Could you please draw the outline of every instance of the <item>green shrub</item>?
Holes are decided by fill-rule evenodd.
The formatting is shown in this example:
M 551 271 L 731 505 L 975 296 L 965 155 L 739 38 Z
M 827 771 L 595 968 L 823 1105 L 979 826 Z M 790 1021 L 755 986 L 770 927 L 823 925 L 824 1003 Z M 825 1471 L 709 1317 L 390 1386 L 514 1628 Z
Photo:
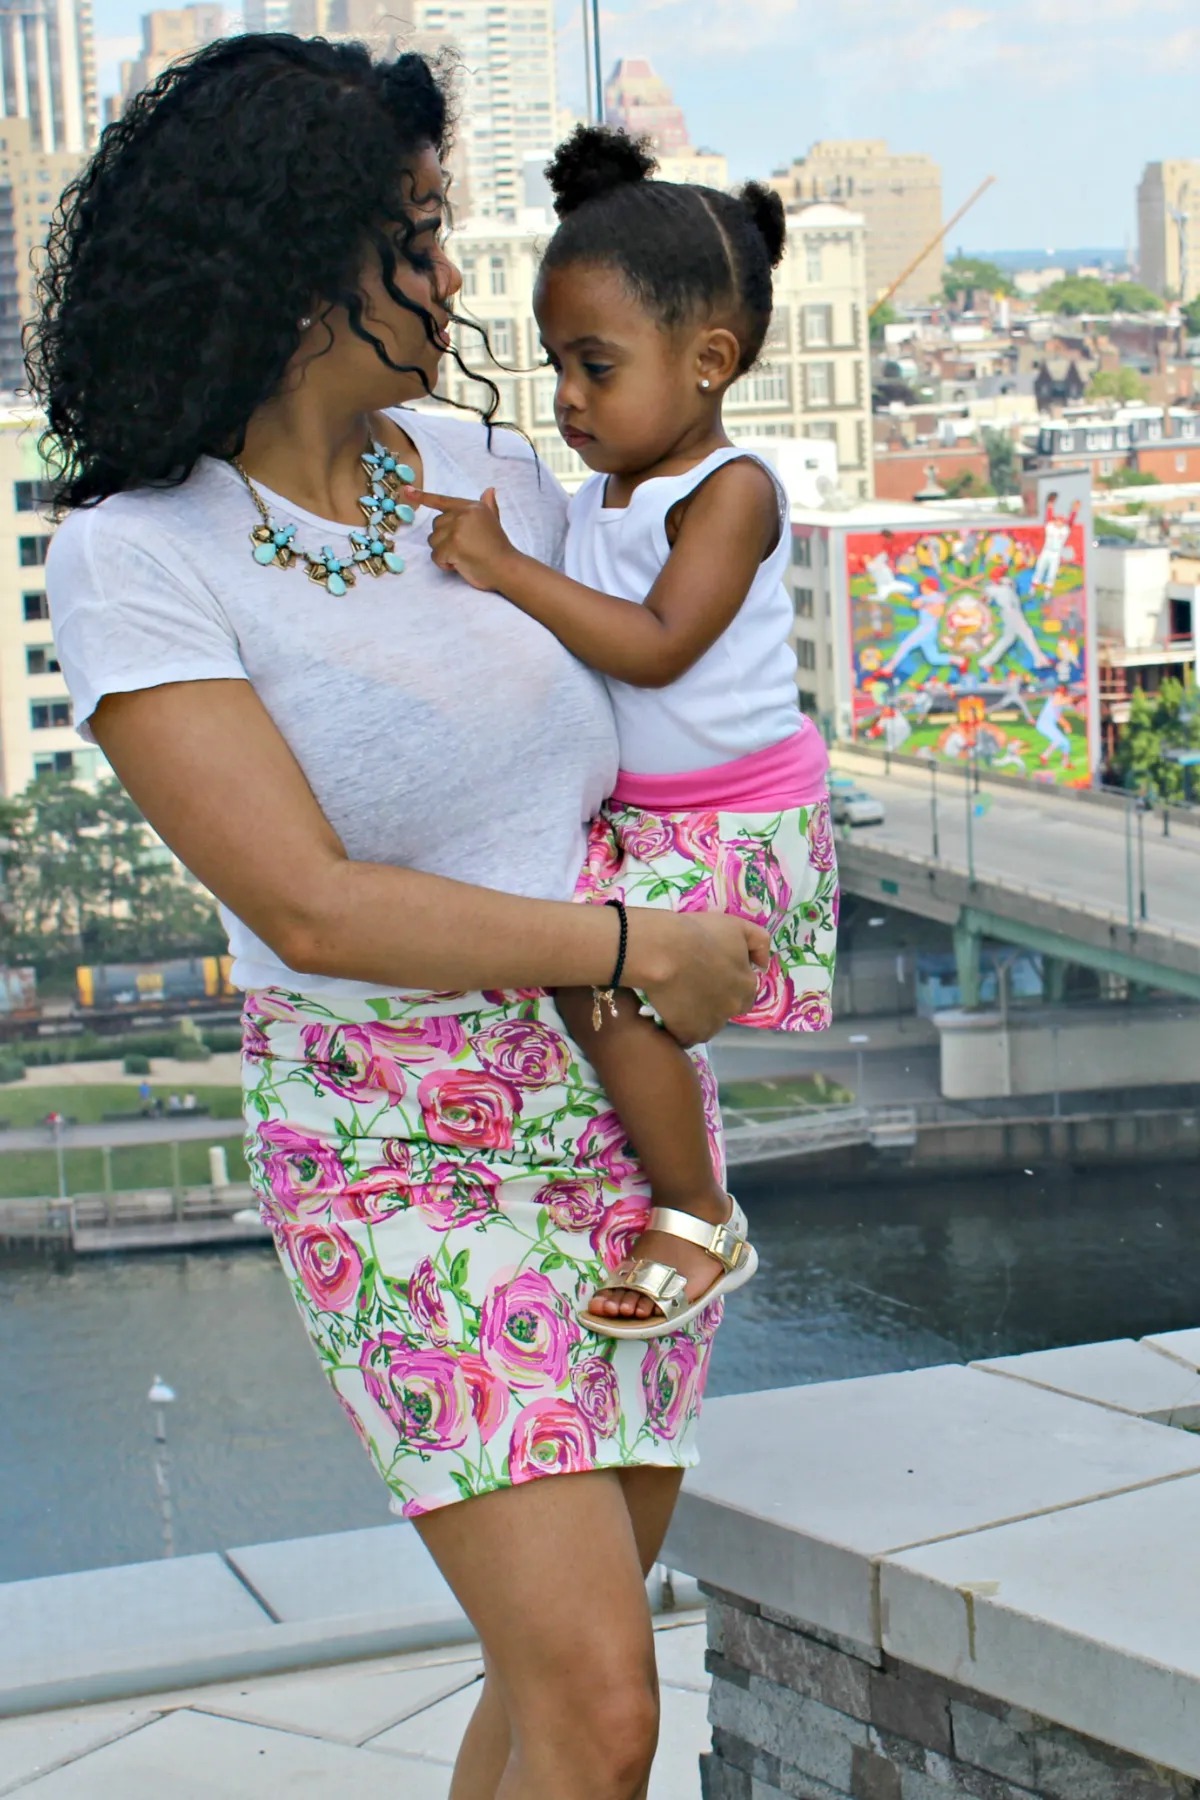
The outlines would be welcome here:
M 0 1084 L 8 1084 L 24 1080 L 26 1072 L 26 1065 L 20 1058 L 10 1055 L 0 1056 Z
M 134 1075 L 145 1076 L 150 1074 L 151 1066 L 149 1057 L 140 1053 L 129 1053 L 124 1057 L 123 1066 L 124 1073 L 130 1076 Z

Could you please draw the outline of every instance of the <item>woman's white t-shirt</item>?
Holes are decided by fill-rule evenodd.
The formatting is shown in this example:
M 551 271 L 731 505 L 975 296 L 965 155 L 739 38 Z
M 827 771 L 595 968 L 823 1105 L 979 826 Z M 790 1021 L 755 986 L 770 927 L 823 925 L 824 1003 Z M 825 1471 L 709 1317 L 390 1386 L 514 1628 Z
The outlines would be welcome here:
M 540 625 L 506 602 L 432 566 L 428 544 L 433 514 L 426 508 L 396 536 L 407 570 L 375 579 L 363 573 L 345 596 L 333 597 L 298 565 L 287 571 L 254 563 L 250 533 L 259 521 L 246 487 L 228 464 L 206 458 L 180 488 L 123 493 L 68 517 L 54 538 L 47 562 L 47 589 L 59 656 L 82 731 L 103 695 L 178 682 L 235 678 L 249 680 L 299 761 L 317 799 L 352 859 L 409 867 L 509 893 L 569 900 L 584 856 L 587 822 L 613 788 L 617 764 L 614 722 L 603 684 Z M 404 410 L 398 419 L 420 450 L 427 490 L 471 499 L 495 485 L 506 530 L 520 550 L 561 567 L 567 497 L 522 438 L 475 423 Z M 378 991 L 365 984 L 293 972 L 224 907 L 237 985 L 345 995 Z M 274 518 L 298 525 L 297 541 L 317 553 L 327 543 L 344 554 L 348 527 L 321 520 L 262 490 Z

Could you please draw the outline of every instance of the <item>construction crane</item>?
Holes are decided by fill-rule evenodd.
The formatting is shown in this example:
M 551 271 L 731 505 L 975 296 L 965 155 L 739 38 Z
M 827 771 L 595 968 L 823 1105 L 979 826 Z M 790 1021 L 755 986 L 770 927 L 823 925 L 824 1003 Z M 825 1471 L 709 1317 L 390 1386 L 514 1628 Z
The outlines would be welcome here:
M 868 310 L 868 320 L 882 309 L 908 278 L 940 243 L 994 182 L 996 177 L 989 175 L 911 262 L 904 269 Z

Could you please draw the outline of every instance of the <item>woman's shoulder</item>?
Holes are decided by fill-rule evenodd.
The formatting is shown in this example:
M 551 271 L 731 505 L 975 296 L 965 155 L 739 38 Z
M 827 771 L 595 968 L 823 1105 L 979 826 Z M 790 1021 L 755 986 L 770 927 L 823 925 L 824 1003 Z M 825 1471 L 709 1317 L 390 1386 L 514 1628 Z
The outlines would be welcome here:
M 170 487 L 141 487 L 109 495 L 102 500 L 73 509 L 63 517 L 54 534 L 48 557 L 61 561 L 68 557 L 86 554 L 89 547 L 115 548 L 124 542 L 135 543 L 176 532 L 184 519 L 206 512 L 214 498 L 212 473 L 203 460 L 184 482 Z

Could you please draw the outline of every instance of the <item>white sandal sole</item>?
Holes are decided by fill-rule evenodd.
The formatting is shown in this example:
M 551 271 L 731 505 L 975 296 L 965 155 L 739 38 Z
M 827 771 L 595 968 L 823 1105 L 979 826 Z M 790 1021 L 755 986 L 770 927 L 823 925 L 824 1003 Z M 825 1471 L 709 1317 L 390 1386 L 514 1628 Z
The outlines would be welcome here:
M 747 1245 L 747 1258 L 736 1271 L 719 1276 L 707 1291 L 673 1318 L 653 1317 L 646 1319 L 604 1318 L 583 1308 L 576 1308 L 576 1319 L 585 1329 L 597 1335 L 617 1339 L 649 1340 L 674 1334 L 682 1330 L 715 1301 L 731 1293 L 749 1281 L 759 1267 L 758 1253 L 752 1245 Z

